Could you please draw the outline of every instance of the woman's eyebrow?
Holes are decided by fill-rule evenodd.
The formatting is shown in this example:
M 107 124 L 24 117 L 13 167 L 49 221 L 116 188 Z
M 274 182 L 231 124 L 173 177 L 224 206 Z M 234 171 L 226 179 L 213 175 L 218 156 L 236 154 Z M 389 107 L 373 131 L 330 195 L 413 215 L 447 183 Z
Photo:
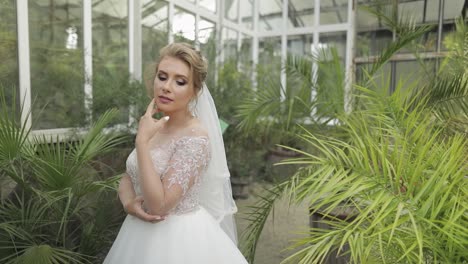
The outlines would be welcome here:
M 177 74 L 174 76 L 179 77 L 181 77 L 187 79 L 189 78 L 185 75 L 181 74 Z M 169 74 L 167 73 L 163 70 L 158 70 L 158 73 L 161 73 L 167 75 Z

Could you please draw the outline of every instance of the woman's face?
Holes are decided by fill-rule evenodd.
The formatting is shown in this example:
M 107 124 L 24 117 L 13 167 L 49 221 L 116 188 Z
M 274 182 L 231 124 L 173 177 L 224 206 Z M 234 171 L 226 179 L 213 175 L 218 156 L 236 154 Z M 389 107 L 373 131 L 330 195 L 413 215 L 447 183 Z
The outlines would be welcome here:
M 195 95 L 192 78 L 189 66 L 184 62 L 178 58 L 166 56 L 160 62 L 156 73 L 156 77 L 154 83 L 154 95 L 158 109 L 166 114 L 179 111 L 187 111 L 189 102 Z

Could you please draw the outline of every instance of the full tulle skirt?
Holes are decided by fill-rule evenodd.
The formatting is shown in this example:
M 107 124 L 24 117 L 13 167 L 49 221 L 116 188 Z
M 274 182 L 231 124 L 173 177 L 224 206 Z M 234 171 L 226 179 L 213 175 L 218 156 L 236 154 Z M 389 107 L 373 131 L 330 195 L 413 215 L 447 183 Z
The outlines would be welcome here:
M 242 264 L 247 262 L 232 240 L 227 236 L 213 217 L 201 206 L 199 209 L 185 214 L 168 216 L 165 220 L 157 223 L 149 223 L 141 220 L 133 216 L 128 215 L 123 223 L 118 235 L 111 248 L 104 262 L 106 264 L 219 264 Z

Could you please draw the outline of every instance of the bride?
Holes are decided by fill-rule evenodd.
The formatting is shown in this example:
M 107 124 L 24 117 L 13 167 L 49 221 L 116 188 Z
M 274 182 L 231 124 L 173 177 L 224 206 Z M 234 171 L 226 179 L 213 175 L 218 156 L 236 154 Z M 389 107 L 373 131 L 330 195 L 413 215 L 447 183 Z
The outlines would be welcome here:
M 154 84 L 154 98 L 149 104 L 146 112 L 140 119 L 136 140 L 135 148 L 127 160 L 127 172 L 120 182 L 119 197 L 128 214 L 104 262 L 111 264 L 128 264 L 132 263 L 145 264 L 193 264 L 248 263 L 236 246 L 237 238 L 233 215 L 238 210 L 232 198 L 229 176 L 222 137 L 216 110 L 211 96 L 204 82 L 207 72 L 207 65 L 200 53 L 187 44 L 173 43 L 161 49 Z M 159 111 L 166 116 L 158 120 L 151 117 Z

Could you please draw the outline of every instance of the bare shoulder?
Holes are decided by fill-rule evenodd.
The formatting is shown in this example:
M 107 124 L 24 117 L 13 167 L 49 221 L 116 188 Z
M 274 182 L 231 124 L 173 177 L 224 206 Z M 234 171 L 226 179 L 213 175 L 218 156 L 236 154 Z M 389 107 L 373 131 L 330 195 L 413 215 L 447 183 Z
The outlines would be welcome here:
M 197 119 L 195 119 L 191 121 L 191 122 L 184 130 L 182 134 L 178 138 L 176 142 L 183 145 L 184 146 L 194 146 L 192 145 L 201 146 L 208 146 L 209 144 L 209 137 L 208 132 L 204 125 Z
M 187 136 L 198 137 L 208 137 L 208 132 L 204 125 L 201 122 L 201 121 L 195 118 L 196 119 L 193 119 L 191 123 L 188 127 Z

